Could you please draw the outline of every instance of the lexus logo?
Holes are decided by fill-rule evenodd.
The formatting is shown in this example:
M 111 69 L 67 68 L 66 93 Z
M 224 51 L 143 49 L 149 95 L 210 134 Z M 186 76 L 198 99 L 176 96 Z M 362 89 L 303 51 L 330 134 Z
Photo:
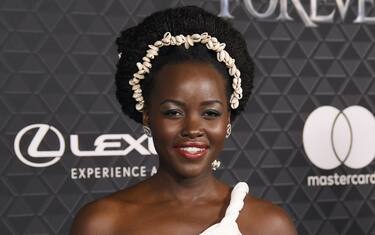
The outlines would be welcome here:
M 23 129 L 19 131 L 15 138 L 14 145 L 15 155 L 25 164 L 34 167 L 45 167 L 50 166 L 58 162 L 63 155 L 66 147 L 63 135 L 54 127 L 46 124 L 33 124 L 23 128 Z M 135 151 L 144 156 L 149 155 L 157 155 L 152 138 L 148 137 L 144 134 L 138 138 L 135 138 L 129 134 L 103 134 L 98 136 L 93 143 L 93 149 L 89 150 L 81 150 L 79 143 L 80 139 L 78 135 L 74 134 L 69 137 L 70 150 L 72 154 L 78 157 L 117 156 L 127 156 L 130 152 Z M 49 132 L 57 137 L 58 141 L 58 145 L 55 149 L 47 151 L 40 150 L 40 145 L 45 139 L 49 139 L 50 136 L 46 136 Z M 27 152 L 28 158 L 25 157 L 23 151 L 21 151 L 21 141 L 28 132 L 30 134 L 35 133 L 27 148 Z M 48 162 L 39 162 L 43 159 Z
M 375 154 L 375 119 L 373 114 L 365 108 L 360 106 L 351 106 L 341 111 L 334 107 L 328 106 L 322 106 L 313 111 L 307 118 L 303 131 L 303 145 L 307 156 L 314 165 L 322 169 L 328 170 L 333 169 L 343 164 L 348 167 L 355 169 L 359 169 L 368 165 L 374 160 Z
M 64 139 L 62 135 L 55 127 L 44 124 L 34 124 L 26 127 L 21 130 L 16 136 L 14 143 L 14 149 L 17 157 L 25 164 L 34 167 L 45 167 L 50 166 L 58 162 L 63 155 L 65 150 L 65 143 Z M 39 163 L 30 161 L 24 157 L 20 149 L 20 144 L 21 140 L 25 134 L 33 129 L 37 129 L 36 133 L 33 138 L 27 149 L 27 152 L 30 157 L 37 158 L 47 158 L 52 159 L 46 162 Z M 42 151 L 38 150 L 39 147 L 42 141 L 45 137 L 48 131 L 52 131 L 57 137 L 59 142 L 59 146 L 57 150 L 46 151 Z

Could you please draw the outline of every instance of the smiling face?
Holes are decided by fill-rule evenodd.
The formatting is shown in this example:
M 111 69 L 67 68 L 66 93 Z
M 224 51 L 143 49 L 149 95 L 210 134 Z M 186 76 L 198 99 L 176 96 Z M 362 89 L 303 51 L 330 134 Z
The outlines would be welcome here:
M 211 171 L 211 162 L 216 159 L 223 147 L 226 133 L 226 128 L 230 121 L 230 114 L 228 110 L 228 99 L 226 95 L 226 82 L 222 76 L 214 67 L 209 64 L 194 62 L 184 62 L 178 64 L 166 65 L 158 71 L 154 78 L 153 87 L 149 99 L 148 105 L 144 113 L 144 124 L 150 126 L 153 136 L 155 146 L 160 158 L 160 168 L 185 178 L 194 177 L 204 174 Z

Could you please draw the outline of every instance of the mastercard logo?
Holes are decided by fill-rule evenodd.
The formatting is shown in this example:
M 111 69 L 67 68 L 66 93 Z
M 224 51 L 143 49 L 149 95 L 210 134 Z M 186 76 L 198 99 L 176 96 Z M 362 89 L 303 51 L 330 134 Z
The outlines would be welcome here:
M 370 164 L 375 159 L 375 116 L 368 110 L 361 106 L 350 106 L 342 111 L 332 106 L 322 106 L 313 111 L 308 117 L 303 129 L 303 146 L 308 159 L 317 167 L 326 170 L 330 170 L 343 165 L 353 169 L 358 169 L 363 168 Z

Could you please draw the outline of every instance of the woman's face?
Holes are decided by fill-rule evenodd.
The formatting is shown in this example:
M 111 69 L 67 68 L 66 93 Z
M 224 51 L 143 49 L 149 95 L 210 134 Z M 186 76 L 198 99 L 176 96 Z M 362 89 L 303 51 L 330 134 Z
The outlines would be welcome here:
M 160 158 L 160 168 L 185 178 L 198 176 L 208 172 L 211 168 L 211 162 L 216 159 L 223 147 L 227 126 L 230 121 L 230 114 L 228 110 L 228 101 L 226 95 L 226 81 L 218 71 L 212 66 L 208 64 L 195 62 L 184 62 L 179 64 L 167 65 L 157 72 L 147 108 L 144 114 L 144 124 L 149 125 L 152 131 L 155 146 Z

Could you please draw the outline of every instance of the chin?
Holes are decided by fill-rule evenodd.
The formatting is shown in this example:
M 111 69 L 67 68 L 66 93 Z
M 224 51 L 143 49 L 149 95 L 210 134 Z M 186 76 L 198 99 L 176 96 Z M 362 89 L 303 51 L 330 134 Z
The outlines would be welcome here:
M 176 175 L 182 178 L 195 178 L 203 175 L 207 175 L 207 173 L 210 173 L 206 166 L 199 165 L 185 164 L 186 165 L 176 167 L 175 170 Z
M 194 178 L 209 174 L 211 174 L 211 162 L 214 157 L 209 153 L 201 158 L 195 159 L 190 159 L 182 157 L 174 151 L 170 151 L 164 155 L 159 155 L 159 158 L 163 158 L 160 156 L 168 156 L 168 158 L 161 159 L 160 163 L 164 169 L 168 171 L 177 177 L 182 178 Z

